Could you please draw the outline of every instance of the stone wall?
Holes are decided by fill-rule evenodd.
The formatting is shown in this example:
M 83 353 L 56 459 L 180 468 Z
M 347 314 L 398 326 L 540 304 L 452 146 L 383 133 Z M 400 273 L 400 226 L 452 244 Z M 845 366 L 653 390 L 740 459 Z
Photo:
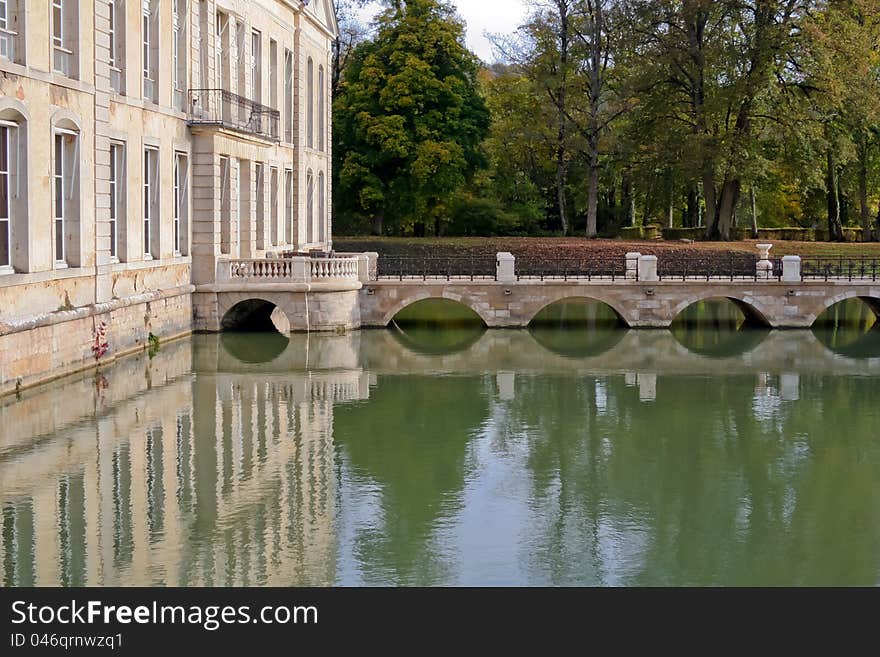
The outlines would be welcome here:
M 361 317 L 359 297 L 360 282 L 345 283 L 340 282 L 335 284 L 291 285 L 273 286 L 269 285 L 249 286 L 211 291 L 209 286 L 200 287 L 193 297 L 194 330 L 201 332 L 220 332 L 223 327 L 223 319 L 239 304 L 257 299 L 273 304 L 286 316 L 292 332 L 310 331 L 327 332 L 353 330 L 361 327 Z
M 100 363 L 106 363 L 122 355 L 147 348 L 151 333 L 162 341 L 189 334 L 192 327 L 192 314 L 191 287 L 187 286 L 164 292 L 152 292 L 116 301 L 54 312 L 31 318 L 24 322 L 0 324 L 0 395 L 10 393 L 94 366 L 98 363 L 93 350 L 100 325 L 105 323 L 105 336 L 103 340 L 108 346 L 106 353 L 100 358 Z

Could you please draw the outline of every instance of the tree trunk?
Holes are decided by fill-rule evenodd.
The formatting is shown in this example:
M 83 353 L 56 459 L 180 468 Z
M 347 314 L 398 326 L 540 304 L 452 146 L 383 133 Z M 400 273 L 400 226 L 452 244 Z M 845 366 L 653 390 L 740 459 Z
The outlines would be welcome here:
M 754 186 L 750 187 L 751 204 L 751 208 L 752 212 L 751 217 L 752 225 L 751 230 L 752 238 L 757 240 L 759 236 L 758 227 L 757 213 L 756 202 L 756 195 L 755 191 Z
M 826 189 L 828 217 L 829 237 L 829 241 L 843 241 L 842 227 L 840 217 L 840 206 L 838 192 L 838 188 L 836 164 L 833 152 L 829 149 L 827 153 Z
M 623 219 L 622 223 L 624 227 L 629 227 L 634 225 L 635 213 L 635 200 L 632 191 L 632 185 L 629 173 L 624 173 L 622 183 L 622 195 Z
M 556 175 L 557 197 L 561 225 L 564 235 L 569 235 L 569 223 L 567 214 L 566 193 L 567 166 L 566 161 L 567 124 L 568 120 L 566 115 L 567 91 L 567 74 L 569 42 L 569 27 L 568 6 L 566 2 L 557 2 L 557 8 L 559 12 L 560 25 L 559 29 L 560 47 L 559 55 L 561 78 L 560 86 L 556 94 L 557 124 L 557 150 Z
M 588 194 L 588 204 L 586 234 L 587 238 L 593 238 L 597 236 L 597 220 L 598 198 L 599 176 L 598 153 L 593 151 L 591 146 L 589 173 Z
M 723 241 L 729 241 L 731 237 L 731 229 L 733 225 L 734 216 L 737 204 L 739 198 L 741 185 L 738 179 L 727 180 L 722 187 L 721 196 L 718 202 L 716 213 L 716 220 L 715 233 L 717 238 Z
M 686 211 L 684 221 L 685 228 L 694 228 L 698 227 L 698 219 L 699 205 L 698 190 L 696 186 L 695 186 L 688 190 L 686 205 Z
M 383 236 L 383 227 L 385 211 L 383 207 L 382 209 L 377 210 L 372 219 L 371 226 L 371 231 L 373 236 Z
M 860 214 L 860 224 L 862 228 L 862 240 L 866 242 L 871 241 L 872 237 L 872 230 L 870 212 L 868 201 L 868 149 L 867 136 L 863 133 L 860 137 L 859 150 L 859 192 Z
M 704 168 L 703 177 L 703 188 L 706 207 L 706 225 L 705 238 L 710 240 L 718 238 L 717 224 L 718 218 L 714 177 L 714 172 L 711 164 L 707 164 Z

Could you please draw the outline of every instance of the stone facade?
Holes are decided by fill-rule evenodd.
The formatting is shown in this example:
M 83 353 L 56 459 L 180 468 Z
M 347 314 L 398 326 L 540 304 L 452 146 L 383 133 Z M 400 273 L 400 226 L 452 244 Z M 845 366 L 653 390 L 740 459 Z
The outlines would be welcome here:
M 91 349 L 100 321 L 108 323 L 109 356 L 143 345 L 147 324 L 163 339 L 193 329 L 185 317 L 194 285 L 212 284 L 219 263 L 234 258 L 263 258 L 272 253 L 331 249 L 331 45 L 338 31 L 330 0 L 117 0 L 30 2 L 11 0 L 0 37 L 0 295 L 0 393 L 94 362 Z M 20 343 L 39 346 L 21 353 Z

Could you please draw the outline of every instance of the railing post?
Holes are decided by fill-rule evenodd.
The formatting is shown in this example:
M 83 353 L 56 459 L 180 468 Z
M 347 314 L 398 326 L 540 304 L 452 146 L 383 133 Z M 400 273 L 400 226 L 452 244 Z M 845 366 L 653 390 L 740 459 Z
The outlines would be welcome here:
M 657 256 L 651 255 L 640 256 L 638 263 L 638 270 L 639 280 L 642 282 L 655 282 L 659 281 L 658 270 L 658 260 Z
M 782 282 L 801 282 L 802 278 L 801 261 L 800 256 L 785 256 L 782 260 Z
M 625 259 L 626 259 L 625 280 L 637 280 L 639 276 L 639 261 L 641 257 L 641 253 L 637 252 L 631 252 L 626 254 Z
M 496 280 L 499 282 L 510 283 L 516 281 L 515 264 L 515 258 L 510 252 L 499 252 L 496 257 Z

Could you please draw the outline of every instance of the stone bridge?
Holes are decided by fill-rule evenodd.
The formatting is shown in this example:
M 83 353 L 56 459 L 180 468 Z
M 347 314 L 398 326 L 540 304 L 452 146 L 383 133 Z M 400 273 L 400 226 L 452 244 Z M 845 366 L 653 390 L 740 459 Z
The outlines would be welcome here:
M 216 284 L 197 288 L 194 300 L 197 330 L 216 331 L 234 327 L 249 315 L 262 325 L 271 320 L 281 331 L 334 331 L 388 326 L 399 311 L 426 299 L 448 299 L 472 309 L 490 328 L 525 328 L 541 310 L 557 302 L 576 299 L 598 301 L 610 307 L 628 328 L 666 328 L 689 306 L 708 299 L 728 299 L 737 305 L 752 323 L 774 328 L 809 328 L 827 309 L 844 300 L 862 298 L 880 317 L 880 259 L 871 268 L 826 270 L 823 276 L 807 275 L 798 256 L 785 257 L 778 267 L 765 259 L 758 260 L 754 275 L 661 276 L 656 256 L 629 254 L 618 270 L 608 275 L 527 277 L 517 275 L 514 256 L 503 252 L 497 256 L 495 274 L 457 279 L 447 276 L 422 276 L 414 279 L 377 275 L 376 254 L 359 254 L 326 261 L 311 261 L 307 258 L 271 261 L 229 261 L 220 264 Z
M 556 302 L 574 299 L 583 299 L 601 302 L 613 309 L 625 325 L 634 328 L 666 328 L 689 306 L 708 299 L 727 299 L 738 305 L 747 318 L 755 323 L 775 328 L 809 328 L 824 311 L 842 301 L 853 298 L 863 298 L 880 316 L 880 283 L 864 282 L 750 282 L 738 281 L 590 282 L 519 281 L 510 283 L 428 281 L 378 281 L 369 283 L 360 294 L 361 327 L 385 327 L 403 309 L 424 299 L 446 299 L 460 303 L 472 309 L 491 328 L 526 327 L 541 310 Z

